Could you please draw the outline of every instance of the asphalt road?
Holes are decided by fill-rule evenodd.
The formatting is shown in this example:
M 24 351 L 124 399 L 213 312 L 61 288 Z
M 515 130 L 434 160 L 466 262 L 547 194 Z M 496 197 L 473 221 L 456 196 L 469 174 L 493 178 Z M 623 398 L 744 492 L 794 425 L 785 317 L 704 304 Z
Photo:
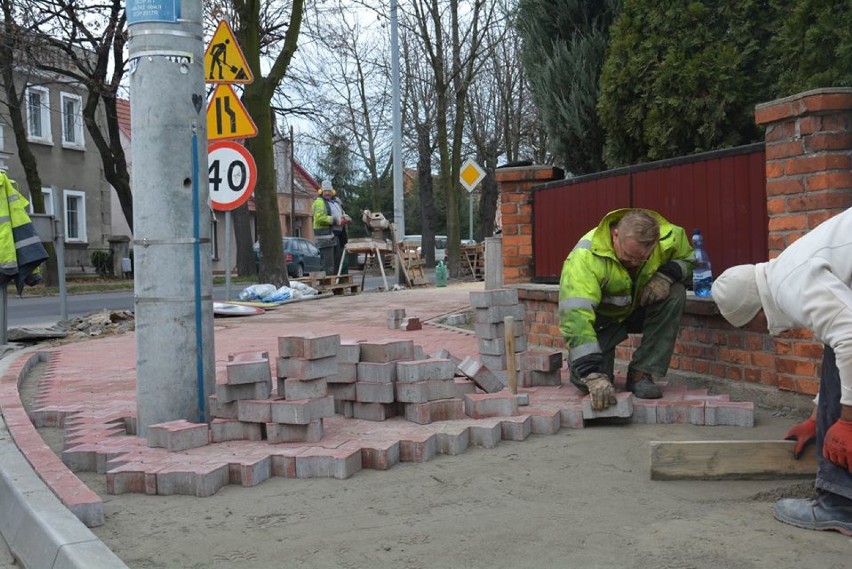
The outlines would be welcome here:
M 59 296 L 30 297 L 18 298 L 11 286 L 7 291 L 7 329 L 18 327 L 51 327 L 61 320 L 61 300 Z M 67 318 L 79 317 L 104 310 L 134 310 L 134 295 L 132 289 L 122 291 L 90 293 L 67 295 Z M 373 290 L 384 286 L 380 275 L 367 275 L 363 290 Z M 228 291 L 225 286 L 215 286 L 213 290 L 214 301 L 226 301 Z M 237 299 L 239 294 L 247 285 L 243 283 L 231 283 L 230 298 Z M 390 287 L 395 281 L 392 273 L 387 279 Z M 355 281 L 359 283 L 361 276 L 356 276 Z

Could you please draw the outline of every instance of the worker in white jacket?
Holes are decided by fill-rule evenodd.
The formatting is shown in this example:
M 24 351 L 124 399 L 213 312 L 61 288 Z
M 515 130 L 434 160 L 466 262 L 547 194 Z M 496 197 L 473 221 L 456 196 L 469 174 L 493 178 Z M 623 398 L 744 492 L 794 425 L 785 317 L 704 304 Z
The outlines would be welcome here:
M 811 330 L 816 338 L 825 345 L 816 415 L 818 462 L 815 499 L 782 499 L 774 505 L 774 515 L 779 521 L 807 529 L 837 531 L 852 537 L 852 207 L 824 222 L 791 245 L 776 258 L 765 263 L 735 266 L 722 273 L 712 285 L 712 295 L 723 316 L 734 326 L 745 326 L 763 309 L 770 334 L 774 335 L 788 329 L 803 328 Z

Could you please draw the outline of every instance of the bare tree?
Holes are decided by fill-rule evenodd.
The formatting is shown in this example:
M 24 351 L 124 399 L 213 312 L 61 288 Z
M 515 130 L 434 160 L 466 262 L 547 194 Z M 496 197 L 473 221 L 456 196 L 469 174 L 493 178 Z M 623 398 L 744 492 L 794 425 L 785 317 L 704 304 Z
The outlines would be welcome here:
M 457 177 L 461 162 L 467 93 L 477 72 L 481 57 L 491 49 L 482 30 L 489 29 L 503 13 L 499 2 L 480 0 L 465 2 L 457 0 L 415 0 L 412 5 L 422 47 L 435 79 L 436 123 L 436 139 L 439 157 L 441 186 L 447 197 L 448 268 L 451 276 L 458 276 L 460 269 L 460 237 L 459 208 L 461 187 Z
M 105 177 L 116 191 L 123 214 L 132 231 L 133 225 L 133 207 L 127 159 L 121 143 L 117 106 L 122 79 L 126 71 L 125 49 L 127 38 L 125 7 L 123 0 L 107 0 L 103 3 L 88 3 L 77 0 L 33 0 L 33 8 L 45 16 L 36 29 L 42 42 L 64 56 L 59 60 L 52 58 L 38 58 L 39 69 L 55 74 L 85 87 L 87 92 L 82 111 L 83 121 L 100 155 Z

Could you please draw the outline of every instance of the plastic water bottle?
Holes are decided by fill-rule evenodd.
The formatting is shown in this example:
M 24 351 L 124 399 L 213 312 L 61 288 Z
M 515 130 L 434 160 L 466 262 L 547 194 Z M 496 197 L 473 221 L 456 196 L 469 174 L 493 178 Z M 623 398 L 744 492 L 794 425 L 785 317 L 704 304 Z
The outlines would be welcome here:
M 712 273 L 711 261 L 704 246 L 703 235 L 699 229 L 695 229 L 692 238 L 692 243 L 695 255 L 695 262 L 693 268 L 693 290 L 696 296 L 701 297 L 711 297 Z
M 447 286 L 448 276 L 448 272 L 446 267 L 443 261 L 439 261 L 436 266 L 435 272 L 436 278 L 436 287 L 443 287 Z

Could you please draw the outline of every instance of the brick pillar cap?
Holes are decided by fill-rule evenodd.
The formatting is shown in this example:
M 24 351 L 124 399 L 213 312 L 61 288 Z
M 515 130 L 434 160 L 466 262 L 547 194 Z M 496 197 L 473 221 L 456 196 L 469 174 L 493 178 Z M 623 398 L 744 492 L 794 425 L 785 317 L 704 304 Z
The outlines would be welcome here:
M 549 181 L 560 180 L 564 178 L 564 171 L 556 167 L 544 165 L 528 165 L 530 166 L 507 167 L 503 167 L 495 169 L 495 179 L 499 182 L 542 181 Z
M 787 97 L 756 105 L 755 110 L 755 124 L 762 125 L 812 114 L 829 112 L 846 111 L 852 110 L 852 87 L 832 87 L 830 88 L 822 88 L 804 92 Z

